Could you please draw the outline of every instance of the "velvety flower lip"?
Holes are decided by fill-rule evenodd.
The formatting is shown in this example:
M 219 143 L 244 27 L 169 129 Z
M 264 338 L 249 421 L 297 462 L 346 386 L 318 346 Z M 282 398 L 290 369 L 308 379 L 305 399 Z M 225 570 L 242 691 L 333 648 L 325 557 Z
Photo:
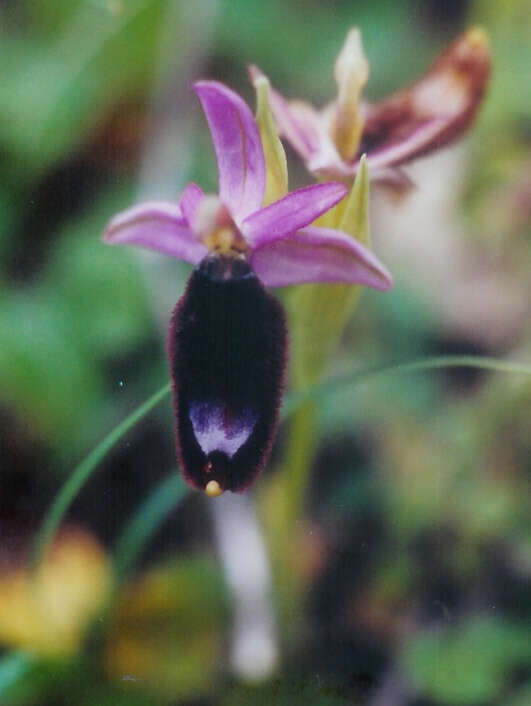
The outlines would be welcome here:
M 341 282 L 371 286 L 383 290 L 392 287 L 392 278 L 387 270 L 368 249 L 340 231 L 310 226 L 318 217 L 341 201 L 347 194 L 348 188 L 341 182 L 325 182 L 297 189 L 263 208 L 266 180 L 265 159 L 257 123 L 249 107 L 237 94 L 222 84 L 214 81 L 199 81 L 193 88 L 201 103 L 209 125 L 217 158 L 219 175 L 219 195 L 205 195 L 198 185 L 191 183 L 184 190 L 178 202 L 154 201 L 132 207 L 114 217 L 105 229 L 104 240 L 110 244 L 127 244 L 141 246 L 197 265 L 210 252 L 216 250 L 237 252 L 251 262 L 259 263 L 261 281 L 267 286 L 281 286 L 303 282 Z
M 465 132 L 474 120 L 485 92 L 490 74 L 490 54 L 487 37 L 481 29 L 474 27 L 457 40 L 437 59 L 424 77 L 388 98 L 376 103 L 359 102 L 360 88 L 368 76 L 359 42 L 353 41 L 352 29 L 336 64 L 336 78 L 339 90 L 337 101 L 321 110 L 301 101 L 287 101 L 275 89 L 270 92 L 271 107 L 280 133 L 303 159 L 310 171 L 322 178 L 352 179 L 357 171 L 361 155 L 366 153 L 373 181 L 382 181 L 401 189 L 409 183 L 399 166 L 452 142 Z M 359 133 L 359 139 L 349 140 L 345 128 L 345 104 L 349 108 L 353 132 Z M 255 78 L 262 73 L 253 65 L 250 69 L 251 77 Z M 341 134 L 336 128 L 341 117 Z

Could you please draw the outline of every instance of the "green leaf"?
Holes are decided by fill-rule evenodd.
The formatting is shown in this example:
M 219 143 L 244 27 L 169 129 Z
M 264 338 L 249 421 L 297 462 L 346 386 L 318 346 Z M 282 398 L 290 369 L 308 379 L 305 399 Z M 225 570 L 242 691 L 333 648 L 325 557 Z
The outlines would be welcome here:
M 28 674 L 34 663 L 34 658 L 30 653 L 20 652 L 12 652 L 4 655 L 0 660 L 0 696 L 13 686 L 17 682 Z
M 0 385 L 5 399 L 22 411 L 43 437 L 58 437 L 71 431 L 70 443 L 78 425 L 82 426 L 88 417 L 87 412 L 94 413 L 102 396 L 102 382 L 89 358 L 81 355 L 69 324 L 68 303 L 55 292 L 43 286 L 37 286 L 26 289 L 6 291 L 0 303 Z
M 142 89 L 153 75 L 159 29 L 164 18 L 165 0 L 127 0 L 114 12 L 109 11 L 110 4 L 82 3 L 58 25 L 55 33 L 46 37 L 18 36 L 3 36 L 1 44 L 0 105 L 7 107 L 0 123 L 0 136 L 4 144 L 25 162 L 26 168 L 39 172 L 71 150 L 99 123 L 106 112 L 121 99 Z
M 30 421 L 39 436 L 50 442 L 59 456 L 70 457 L 102 434 L 115 420 L 112 409 L 104 407 L 110 400 L 105 395 L 105 380 L 100 363 L 115 359 L 145 341 L 150 325 L 146 295 L 140 279 L 138 265 L 129 253 L 102 244 L 99 235 L 110 215 L 130 199 L 128 190 L 122 187 L 99 199 L 89 213 L 71 221 L 62 229 L 39 278 L 28 286 L 6 288 L 0 301 L 0 385 L 5 400 Z
M 403 656 L 404 665 L 415 687 L 434 700 L 454 706 L 491 703 L 499 696 L 505 683 L 508 679 L 510 669 L 527 663 L 531 657 L 531 633 L 528 628 L 497 619 L 476 617 L 464 625 L 431 634 L 418 636 L 406 647 Z

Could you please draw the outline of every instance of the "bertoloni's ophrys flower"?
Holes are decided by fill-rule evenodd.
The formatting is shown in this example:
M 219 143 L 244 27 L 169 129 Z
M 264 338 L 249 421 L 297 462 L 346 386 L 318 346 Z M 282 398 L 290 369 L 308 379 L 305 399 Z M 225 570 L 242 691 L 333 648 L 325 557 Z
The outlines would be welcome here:
M 420 156 L 448 144 L 462 135 L 474 119 L 483 97 L 490 73 L 490 51 L 485 33 L 479 27 L 469 30 L 438 57 L 424 77 L 404 89 L 377 103 L 362 101 L 362 92 L 369 75 L 369 66 L 364 54 L 359 30 L 354 28 L 349 31 L 344 45 L 336 61 L 334 74 L 338 88 L 336 100 L 320 110 L 303 101 L 286 101 L 275 89 L 270 92 L 271 107 L 281 136 L 285 138 L 304 161 L 308 169 L 320 178 L 351 180 L 359 168 L 361 155 L 366 154 L 373 181 L 380 181 L 398 190 L 406 189 L 411 183 L 401 166 Z M 255 67 L 250 67 L 251 76 L 255 78 L 262 73 Z
M 344 232 L 309 225 L 320 215 L 335 205 L 348 193 L 342 183 L 323 183 L 301 188 L 263 207 L 266 179 L 266 165 L 259 130 L 251 110 L 239 96 L 221 83 L 203 80 L 194 85 L 210 127 L 219 169 L 219 195 L 207 195 L 193 182 L 185 188 L 178 203 L 151 202 L 135 206 L 111 219 L 103 237 L 107 243 L 139 245 L 195 264 L 184 293 L 174 310 L 169 331 L 168 349 L 173 385 L 177 453 L 186 481 L 213 497 L 227 490 L 240 492 L 250 485 L 267 459 L 278 426 L 278 412 L 283 388 L 287 341 L 283 307 L 264 288 L 308 282 L 336 282 L 360 284 L 387 291 L 392 285 L 391 275 L 369 250 Z

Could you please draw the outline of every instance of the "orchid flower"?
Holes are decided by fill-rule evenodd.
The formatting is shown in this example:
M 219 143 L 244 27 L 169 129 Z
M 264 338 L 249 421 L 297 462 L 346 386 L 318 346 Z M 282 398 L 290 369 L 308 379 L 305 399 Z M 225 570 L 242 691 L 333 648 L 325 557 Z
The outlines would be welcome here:
M 266 164 L 258 126 L 249 107 L 237 94 L 218 82 L 202 81 L 194 85 L 210 127 L 219 169 L 219 195 L 207 195 L 193 182 L 185 188 L 178 203 L 156 201 L 135 206 L 111 219 L 103 237 L 107 243 L 139 245 L 195 264 L 184 294 L 174 310 L 169 332 L 168 349 L 173 383 L 177 454 L 187 482 L 213 497 L 226 490 L 243 491 L 254 479 L 267 458 L 276 432 L 285 368 L 287 341 L 283 308 L 264 288 L 311 282 L 337 282 L 366 285 L 384 291 L 392 286 L 391 275 L 368 249 L 344 232 L 310 225 L 313 221 L 344 198 L 348 191 L 343 183 L 320 183 L 294 191 L 263 207 L 266 184 Z
M 363 51 L 359 29 L 352 28 L 335 65 L 335 77 L 338 87 L 337 99 L 320 111 L 303 101 L 287 101 L 275 90 L 270 91 L 271 108 L 281 136 L 285 138 L 304 161 L 308 169 L 319 178 L 332 178 L 350 182 L 358 170 L 361 156 L 366 154 L 373 181 L 379 181 L 401 192 L 413 184 L 400 166 L 449 143 L 462 135 L 474 120 L 486 88 L 490 72 L 490 57 L 487 38 L 481 29 L 473 28 L 456 41 L 437 59 L 424 77 L 403 90 L 377 103 L 362 102 L 361 94 L 369 75 L 369 67 Z M 249 67 L 253 79 L 262 73 L 257 67 Z

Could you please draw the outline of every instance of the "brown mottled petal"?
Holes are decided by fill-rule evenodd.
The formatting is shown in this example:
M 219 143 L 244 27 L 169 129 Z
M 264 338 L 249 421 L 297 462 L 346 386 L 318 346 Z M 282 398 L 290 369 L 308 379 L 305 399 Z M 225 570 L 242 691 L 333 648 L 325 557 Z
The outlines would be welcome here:
M 378 155 L 378 162 L 383 166 L 396 166 L 448 144 L 461 136 L 473 122 L 485 92 L 490 72 L 490 53 L 487 37 L 481 29 L 473 28 L 466 33 L 446 50 L 434 63 L 426 76 L 402 91 L 381 102 L 368 107 L 360 153 L 366 152 L 370 157 Z

